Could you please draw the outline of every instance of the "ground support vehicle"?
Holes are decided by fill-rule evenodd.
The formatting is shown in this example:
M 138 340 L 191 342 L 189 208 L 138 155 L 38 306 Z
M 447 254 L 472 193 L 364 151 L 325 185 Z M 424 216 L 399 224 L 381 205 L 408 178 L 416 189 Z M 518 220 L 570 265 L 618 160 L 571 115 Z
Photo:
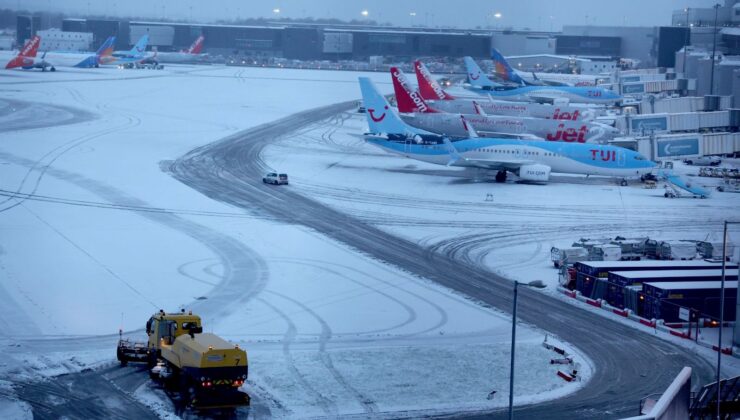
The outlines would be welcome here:
M 232 409 L 250 404 L 250 396 L 241 389 L 248 376 L 248 366 L 247 355 L 245 351 L 212 333 L 203 333 L 200 317 L 191 313 L 167 313 L 160 311 L 152 316 L 146 324 L 148 339 L 147 343 L 138 343 L 125 339 L 118 340 L 117 357 L 123 367 L 130 362 L 143 362 L 148 364 L 150 377 L 169 391 L 173 391 L 179 394 L 179 400 L 183 405 L 197 410 L 208 409 Z

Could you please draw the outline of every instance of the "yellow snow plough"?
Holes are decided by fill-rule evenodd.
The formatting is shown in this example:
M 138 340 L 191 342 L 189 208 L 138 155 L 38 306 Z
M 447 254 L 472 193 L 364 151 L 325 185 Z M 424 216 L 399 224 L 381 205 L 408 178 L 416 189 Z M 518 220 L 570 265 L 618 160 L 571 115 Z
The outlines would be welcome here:
M 226 409 L 250 405 L 250 396 L 241 389 L 248 376 L 247 352 L 212 333 L 203 333 L 200 317 L 191 313 L 166 313 L 161 310 L 149 319 L 146 324 L 147 342 L 135 342 L 122 338 L 118 342 L 117 357 L 123 367 L 130 362 L 148 363 L 150 378 L 163 384 L 166 389 L 180 392 L 181 401 L 196 409 L 210 409 L 215 408 Z

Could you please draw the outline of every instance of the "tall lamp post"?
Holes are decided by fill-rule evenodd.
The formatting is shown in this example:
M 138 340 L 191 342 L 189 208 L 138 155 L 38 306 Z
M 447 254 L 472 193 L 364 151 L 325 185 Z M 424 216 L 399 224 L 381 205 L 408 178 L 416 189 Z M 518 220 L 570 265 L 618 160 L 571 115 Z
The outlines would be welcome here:
M 717 386 L 717 419 L 720 419 L 721 411 L 720 397 L 721 393 L 720 373 L 722 349 L 722 332 L 724 320 L 725 287 L 727 251 L 728 233 L 728 224 L 740 224 L 740 222 L 734 222 L 724 221 L 723 242 L 722 263 L 721 280 L 720 311 L 720 321 L 718 335 L 718 352 L 716 376 Z
M 510 374 L 509 397 L 509 419 L 513 420 L 513 397 L 514 375 L 516 328 L 516 317 L 517 305 L 518 287 L 519 285 L 536 288 L 544 288 L 547 286 L 540 280 L 535 280 L 528 283 L 520 283 L 516 281 L 514 283 L 514 293 L 513 300 L 512 321 L 511 353 Z
M 684 44 L 683 64 L 683 68 L 682 72 L 685 79 L 686 77 L 686 67 L 687 51 L 688 45 L 690 41 L 690 37 L 691 27 L 689 21 L 689 16 L 690 8 L 685 8 L 684 10 L 686 13 L 686 29 L 687 31 Z
M 711 64 L 710 85 L 710 95 L 714 95 L 714 71 L 715 65 L 716 43 L 717 30 L 718 10 L 721 4 L 714 4 L 715 14 L 713 34 L 713 47 L 711 59 Z

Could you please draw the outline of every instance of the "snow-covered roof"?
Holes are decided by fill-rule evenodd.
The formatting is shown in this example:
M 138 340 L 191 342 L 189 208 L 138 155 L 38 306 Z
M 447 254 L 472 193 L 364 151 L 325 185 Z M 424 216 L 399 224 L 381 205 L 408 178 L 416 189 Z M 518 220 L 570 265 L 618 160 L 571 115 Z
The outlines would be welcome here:
M 676 289 L 687 290 L 716 289 L 721 289 L 721 281 L 698 281 L 696 282 L 651 282 L 643 283 L 643 285 L 649 285 L 659 289 L 668 290 Z M 738 281 L 725 281 L 725 289 L 737 289 L 738 285 Z
M 559 55 L 547 54 L 534 54 L 532 55 L 524 55 L 510 56 L 506 56 L 507 59 L 513 60 L 517 59 L 540 58 L 549 58 L 567 60 L 572 60 L 584 62 L 589 62 L 593 60 L 585 58 L 580 58 L 572 56 Z
M 722 270 L 718 268 L 719 269 L 695 270 L 669 270 L 657 271 L 653 270 L 639 271 L 611 271 L 611 274 L 626 278 L 638 279 L 643 278 L 647 279 L 656 278 L 673 278 L 696 277 L 716 277 L 720 276 Z

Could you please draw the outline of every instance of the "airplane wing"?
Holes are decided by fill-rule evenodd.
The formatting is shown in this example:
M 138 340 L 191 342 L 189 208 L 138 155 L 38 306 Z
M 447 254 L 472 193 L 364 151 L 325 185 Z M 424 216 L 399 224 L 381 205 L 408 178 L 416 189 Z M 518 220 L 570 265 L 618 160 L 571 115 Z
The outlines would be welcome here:
M 531 100 L 538 103 L 551 104 L 557 99 L 558 99 L 563 97 L 557 95 L 539 94 L 532 94 L 528 96 Z
M 495 170 L 502 170 L 515 171 L 524 165 L 534 163 L 528 160 L 516 159 L 474 159 L 462 157 L 449 139 L 443 137 L 443 142 L 447 147 L 451 157 L 451 159 L 446 166 L 467 167 Z

